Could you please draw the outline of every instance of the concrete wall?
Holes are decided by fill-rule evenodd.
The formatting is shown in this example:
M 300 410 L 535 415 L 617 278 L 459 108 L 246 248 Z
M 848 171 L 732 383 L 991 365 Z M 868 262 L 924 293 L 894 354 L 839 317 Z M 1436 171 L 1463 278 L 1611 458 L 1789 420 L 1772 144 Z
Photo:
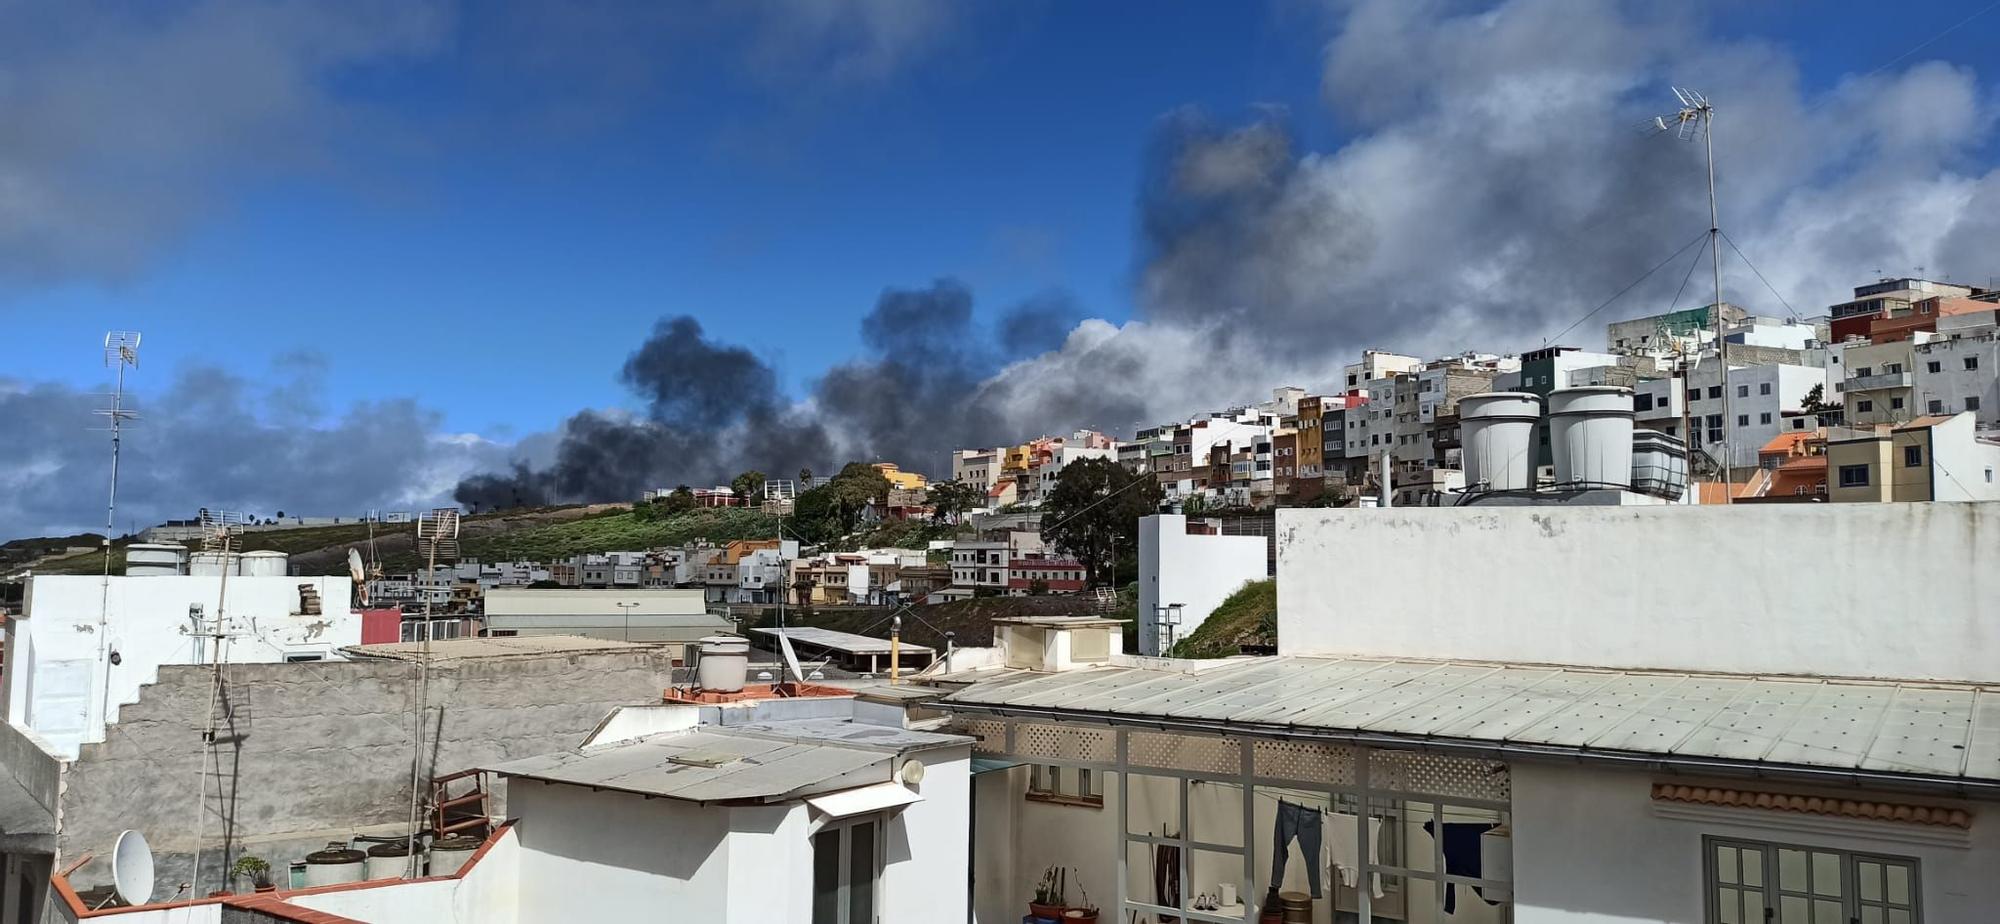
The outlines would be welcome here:
M 1516 921 L 1526 924 L 1612 924 L 1616 922 L 1664 922 L 1698 924 L 1704 920 L 1702 838 L 1707 835 L 1918 859 L 1924 922 L 1990 921 L 2000 902 L 2000 880 L 1993 875 L 1993 857 L 2000 854 L 2000 828 L 1984 817 L 1975 821 L 1968 843 L 1954 846 L 1921 840 L 1922 826 L 1853 822 L 1765 811 L 1717 809 L 1668 818 L 1650 798 L 1651 775 L 1583 767 L 1516 763 L 1512 769 Z M 1912 801 L 1909 797 L 1885 795 L 1891 801 Z M 1846 798 L 1869 797 L 1848 789 Z
M 1139 654 L 1153 656 L 1162 654 L 1160 632 L 1155 620 L 1158 605 L 1183 604 L 1181 625 L 1174 632 L 1175 639 L 1186 639 L 1222 601 L 1246 583 L 1267 577 L 1267 546 L 1265 537 L 1187 535 L 1185 516 L 1165 514 L 1141 518 L 1139 526 Z
M 920 753 L 917 757 L 927 767 L 922 782 L 913 788 L 924 798 L 891 817 L 887 825 L 879 910 L 881 924 L 914 924 L 963 919 L 968 907 L 970 856 L 968 825 L 971 818 L 970 747 L 958 747 Z
M 161 665 L 198 663 L 198 648 L 189 607 L 197 605 L 213 621 L 222 589 L 220 576 L 111 577 L 107 596 L 101 575 L 34 576 L 28 583 L 24 615 L 14 627 L 6 653 L 7 720 L 35 729 L 56 746 L 59 756 L 73 757 L 79 743 L 103 741 L 107 690 L 110 713 L 135 700 L 141 685 L 152 682 Z M 288 656 L 334 658 L 339 648 L 360 643 L 360 615 L 349 610 L 351 582 L 347 577 L 230 577 L 224 609 L 232 640 L 223 651 L 231 663 L 280 663 Z M 301 616 L 300 584 L 317 588 L 323 613 Z M 116 666 L 100 659 L 101 646 L 120 654 Z M 107 637 L 99 640 L 100 611 L 105 614 Z M 216 656 L 211 641 L 202 659 Z
M 2000 596 L 2000 577 L 1985 559 L 2000 544 L 2000 505 L 1971 503 L 1601 507 L 1407 508 L 1364 510 L 1279 510 L 1279 642 L 1283 654 L 1343 654 L 1713 671 L 1975 681 L 2000 680 L 2000 622 L 1990 617 L 1990 601 Z
M 276 868 L 357 831 L 392 835 L 406 829 L 410 794 L 413 665 L 397 662 L 324 662 L 232 666 L 220 695 L 226 709 L 218 730 L 219 772 L 209 774 L 202 823 L 204 882 L 219 882 L 221 871 L 245 851 L 266 858 Z M 577 746 L 617 705 L 658 701 L 672 674 L 667 653 L 642 650 L 452 662 L 431 668 L 432 753 L 426 760 L 440 773 Z M 106 858 L 120 829 L 143 830 L 158 856 L 161 884 L 189 880 L 196 825 L 195 805 L 211 676 L 206 668 L 169 665 L 112 727 L 106 743 L 85 746 L 66 774 L 60 851 L 66 857 L 89 851 Z M 73 878 L 81 889 L 109 881 L 108 862 L 94 860 Z
M 517 780 L 511 793 L 520 843 L 518 913 L 521 921 L 593 920 L 645 920 L 666 909 L 689 921 L 727 921 L 729 810 L 706 811 L 689 803 Z

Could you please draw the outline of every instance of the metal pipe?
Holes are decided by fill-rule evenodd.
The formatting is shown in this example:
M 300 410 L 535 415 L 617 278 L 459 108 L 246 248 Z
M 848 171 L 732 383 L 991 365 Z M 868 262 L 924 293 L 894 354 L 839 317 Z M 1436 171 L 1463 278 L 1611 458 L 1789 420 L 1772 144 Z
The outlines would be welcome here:
M 1722 449 L 1723 496 L 1725 504 L 1732 503 L 1731 484 L 1733 477 L 1731 453 L 1732 420 L 1730 407 L 1731 387 L 1728 377 L 1729 367 L 1719 263 L 1719 224 L 1716 195 L 1713 147 L 1713 110 L 1704 102 L 1702 106 L 1705 125 L 1704 137 L 1707 160 L 1707 175 L 1711 218 L 1710 241 L 1714 287 L 1714 308 L 1722 399 L 1723 436 Z

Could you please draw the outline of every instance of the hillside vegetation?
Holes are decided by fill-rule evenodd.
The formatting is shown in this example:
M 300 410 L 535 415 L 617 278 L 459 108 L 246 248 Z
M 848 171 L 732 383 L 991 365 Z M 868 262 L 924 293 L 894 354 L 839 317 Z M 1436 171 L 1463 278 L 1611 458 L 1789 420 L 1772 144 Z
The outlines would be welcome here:
M 1275 645 L 1277 641 L 1276 613 L 1277 605 L 1275 578 L 1246 584 L 1230 596 L 1188 637 L 1176 643 L 1171 652 L 1172 656 L 1186 658 L 1217 658 L 1235 656 L 1242 645 Z

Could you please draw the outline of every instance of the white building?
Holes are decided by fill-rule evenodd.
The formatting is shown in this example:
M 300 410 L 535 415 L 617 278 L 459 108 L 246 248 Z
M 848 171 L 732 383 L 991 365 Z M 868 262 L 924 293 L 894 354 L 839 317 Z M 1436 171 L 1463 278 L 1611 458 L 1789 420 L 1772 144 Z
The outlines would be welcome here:
M 564 589 L 496 588 L 485 595 L 484 610 L 487 630 L 496 636 L 569 635 L 642 642 L 687 643 L 734 628 L 729 620 L 708 613 L 704 591 L 696 589 Z
M 1139 522 L 1139 558 L 1138 653 L 1151 656 L 1165 653 L 1175 641 L 1189 637 L 1228 596 L 1246 584 L 1268 577 L 1268 549 L 1265 537 L 1190 534 L 1187 516 L 1164 514 L 1141 518 Z
M 1682 411 L 1688 408 L 1701 448 L 1719 463 L 1725 461 L 1724 440 L 1723 388 L 1730 388 L 1729 415 L 1734 418 L 1728 429 L 1728 463 L 1742 470 L 1758 465 L 1758 450 L 1789 426 L 1786 415 L 1803 413 L 1804 399 L 1814 386 L 1825 388 L 1827 374 L 1824 368 L 1792 365 L 1735 366 L 1730 370 L 1726 387 L 1723 382 L 1712 360 L 1706 368 L 1697 367 L 1689 376 L 1685 387 L 1671 377 L 1638 382 L 1634 388 L 1636 426 L 1683 438 Z
M 1930 415 L 1948 415 L 1970 410 L 1984 429 L 2000 426 L 2000 337 L 1996 337 L 1996 311 L 1938 317 L 1936 336 L 1912 345 L 1913 390 L 1917 412 Z
M 221 576 L 105 577 L 81 575 L 36 575 L 28 578 L 23 615 L 8 621 L 4 648 L 5 714 L 9 722 L 40 734 L 62 757 L 75 757 L 81 744 L 103 741 L 108 713 L 137 700 L 141 686 L 154 681 L 161 664 L 213 664 L 218 655 L 227 663 L 267 663 L 338 658 L 338 649 L 361 642 L 361 617 L 350 609 L 351 579 L 343 577 L 229 576 L 225 599 Z M 212 631 L 219 606 L 227 637 L 221 644 L 203 635 Z

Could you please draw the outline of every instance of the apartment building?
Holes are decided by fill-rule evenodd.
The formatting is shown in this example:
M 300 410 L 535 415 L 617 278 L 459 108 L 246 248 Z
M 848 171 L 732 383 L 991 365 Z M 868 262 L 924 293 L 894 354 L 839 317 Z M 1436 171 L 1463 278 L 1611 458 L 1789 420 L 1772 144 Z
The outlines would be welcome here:
M 1913 399 L 1921 412 L 1928 415 L 1950 415 L 1970 411 L 1982 428 L 2000 427 L 2000 326 L 1995 325 L 1998 312 L 1990 310 L 1939 317 L 1934 337 L 1912 343 Z
M 1698 352 L 1705 347 L 1712 348 L 1715 336 L 1717 306 L 1710 305 L 1613 322 L 1607 325 L 1607 350 L 1617 355 L 1665 355 L 1679 353 Z M 1742 323 L 1750 316 L 1743 308 L 1724 301 L 1721 307 L 1725 328 Z
M 1637 382 L 1634 386 L 1635 425 L 1682 439 L 1683 408 L 1687 410 L 1701 449 L 1717 462 L 1747 469 L 1757 465 L 1759 450 L 1782 432 L 1816 423 L 1804 418 L 1804 399 L 1816 385 L 1826 391 L 1826 370 L 1820 367 L 1785 364 L 1731 367 L 1725 384 L 1713 361 L 1705 368 L 1695 368 L 1685 379 L 1659 378 Z M 1725 387 L 1730 390 L 1729 415 L 1735 419 L 1726 426 L 1722 407 Z
M 2000 468 L 2000 440 L 1976 430 L 1976 416 L 1968 411 L 1949 416 L 1922 416 L 1898 425 L 1884 424 L 1862 428 L 1837 428 L 1830 431 L 1825 445 L 1830 499 L 1835 502 L 2000 501 L 2000 482 L 1996 482 L 1996 468 Z

